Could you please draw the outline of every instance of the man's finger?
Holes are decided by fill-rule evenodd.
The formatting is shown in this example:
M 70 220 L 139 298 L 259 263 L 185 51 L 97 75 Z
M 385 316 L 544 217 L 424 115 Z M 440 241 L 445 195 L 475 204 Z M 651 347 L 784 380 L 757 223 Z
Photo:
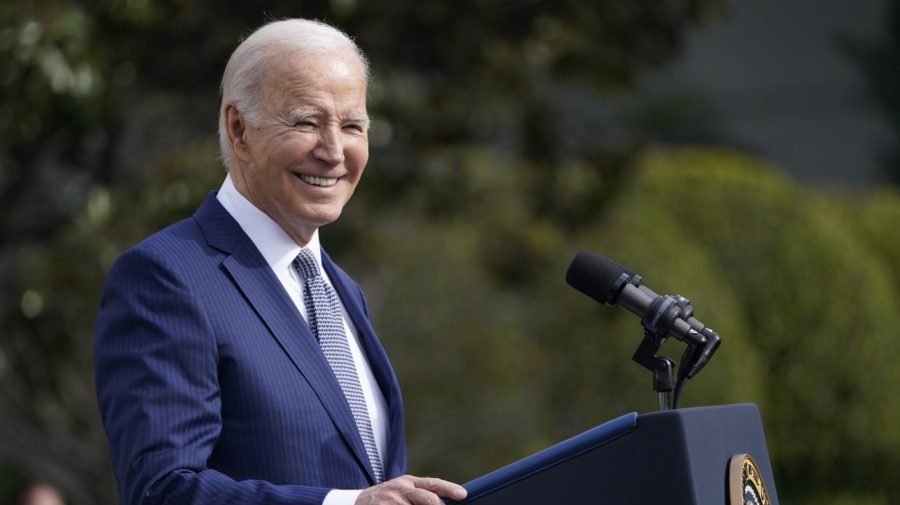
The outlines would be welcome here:
M 467 495 L 467 491 L 461 486 L 455 483 L 449 482 L 441 479 L 428 477 L 413 477 L 413 483 L 415 487 L 433 492 L 439 496 L 449 498 L 455 500 L 463 500 Z
M 444 505 L 441 499 L 435 493 L 423 488 L 418 488 L 407 491 L 404 495 L 404 497 L 411 505 Z

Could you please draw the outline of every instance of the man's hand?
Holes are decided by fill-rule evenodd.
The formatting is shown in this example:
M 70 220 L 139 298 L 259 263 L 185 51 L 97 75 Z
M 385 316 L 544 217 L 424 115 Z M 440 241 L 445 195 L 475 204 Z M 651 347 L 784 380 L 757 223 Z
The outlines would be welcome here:
M 354 505 L 444 505 L 441 497 L 459 501 L 466 497 L 467 491 L 461 485 L 435 478 L 421 477 L 406 475 L 382 483 L 366 489 L 361 492 Z

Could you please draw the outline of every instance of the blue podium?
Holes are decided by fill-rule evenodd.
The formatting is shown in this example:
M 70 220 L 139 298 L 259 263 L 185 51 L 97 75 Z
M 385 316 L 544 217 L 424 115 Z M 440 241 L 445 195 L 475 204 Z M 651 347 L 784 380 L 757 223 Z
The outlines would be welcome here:
M 482 505 L 545 504 L 621 504 L 716 505 L 765 503 L 778 504 L 772 472 L 759 411 L 752 403 L 672 410 L 642 414 L 632 413 L 619 417 L 574 437 L 465 484 L 470 496 L 461 503 Z M 761 500 L 745 494 L 752 492 L 752 481 L 763 482 L 768 496 Z M 740 480 L 741 465 L 739 460 L 736 471 L 733 460 L 749 454 L 755 465 L 744 467 L 744 481 Z

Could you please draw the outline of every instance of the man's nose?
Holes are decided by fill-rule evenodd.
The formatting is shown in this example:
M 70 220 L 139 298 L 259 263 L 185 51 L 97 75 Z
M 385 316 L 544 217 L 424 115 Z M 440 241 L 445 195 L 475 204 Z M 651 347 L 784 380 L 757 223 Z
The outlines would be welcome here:
M 313 155 L 317 158 L 331 165 L 338 165 L 344 161 L 344 151 L 340 128 L 328 126 L 320 131 L 318 142 L 313 151 Z

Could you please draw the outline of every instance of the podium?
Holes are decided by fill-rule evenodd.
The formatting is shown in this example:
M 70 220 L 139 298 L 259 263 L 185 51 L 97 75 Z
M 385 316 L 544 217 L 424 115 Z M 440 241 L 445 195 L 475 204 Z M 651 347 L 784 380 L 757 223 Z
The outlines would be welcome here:
M 749 454 L 756 465 L 751 474 L 758 472 L 768 494 L 768 503 L 777 505 L 778 501 L 760 415 L 754 404 L 738 404 L 673 410 L 641 414 L 631 413 L 612 420 L 565 441 L 464 484 L 470 496 L 461 503 L 483 505 L 554 504 L 579 505 L 583 504 L 636 505 L 660 504 L 675 505 L 725 505 L 745 503 L 741 497 L 729 496 L 746 492 L 744 483 L 729 483 L 734 479 L 731 461 L 735 455 Z

